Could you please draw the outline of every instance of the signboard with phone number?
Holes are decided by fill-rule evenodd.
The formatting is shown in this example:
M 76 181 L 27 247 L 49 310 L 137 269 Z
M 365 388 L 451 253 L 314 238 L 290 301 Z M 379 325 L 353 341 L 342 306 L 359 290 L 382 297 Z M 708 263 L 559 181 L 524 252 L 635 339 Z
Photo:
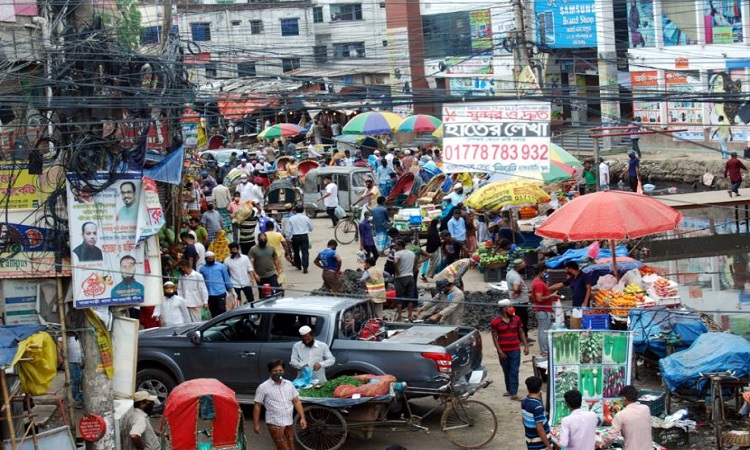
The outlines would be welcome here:
M 444 170 L 448 173 L 456 172 L 521 173 L 549 171 L 550 136 L 550 121 L 551 107 L 549 103 L 528 101 L 517 101 L 513 103 L 500 103 L 484 102 L 456 104 L 445 104 L 443 113 L 444 125 L 443 156 Z

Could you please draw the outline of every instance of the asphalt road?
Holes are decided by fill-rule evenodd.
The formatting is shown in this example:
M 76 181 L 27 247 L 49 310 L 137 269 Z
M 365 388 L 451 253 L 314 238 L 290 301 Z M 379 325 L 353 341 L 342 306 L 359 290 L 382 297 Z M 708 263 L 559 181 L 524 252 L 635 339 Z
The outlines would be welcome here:
M 489 333 L 483 333 L 483 361 L 493 382 L 489 387 L 476 393 L 474 397 L 492 407 L 498 418 L 498 431 L 494 440 L 484 448 L 501 448 L 518 449 L 525 448 L 519 403 L 502 396 L 505 390 L 502 372 Z M 423 424 L 429 428 L 430 432 L 412 432 L 386 428 L 379 430 L 369 440 L 351 436 L 342 448 L 355 448 L 361 450 L 382 450 L 393 444 L 399 444 L 411 450 L 443 448 L 455 447 L 441 434 L 439 423 L 441 409 L 424 420 Z M 287 296 L 303 295 L 322 286 L 321 270 L 311 264 L 309 274 L 304 274 L 285 262 Z M 328 240 L 334 238 L 330 220 L 326 218 L 313 219 L 314 229 L 311 237 L 312 248 L 310 252 L 310 262 L 325 247 Z M 252 422 L 252 407 L 245 407 L 246 419 L 245 428 L 250 448 L 261 450 L 271 450 L 275 448 L 264 426 L 259 435 L 254 434 Z M 345 246 L 340 244 L 338 249 L 343 261 L 343 269 L 355 269 L 360 267 L 356 261 L 356 253 L 359 248 L 356 242 Z M 538 353 L 538 347 L 534 344 L 530 355 L 523 358 L 520 374 L 520 395 L 526 394 L 523 379 L 532 375 L 531 356 Z M 470 271 L 464 278 L 465 286 L 470 286 L 469 290 L 484 290 L 488 289 L 482 279 L 481 273 Z M 412 401 L 415 408 L 421 413 L 425 412 L 436 402 L 429 398 Z M 532 331 L 532 338 L 537 339 L 536 332 Z

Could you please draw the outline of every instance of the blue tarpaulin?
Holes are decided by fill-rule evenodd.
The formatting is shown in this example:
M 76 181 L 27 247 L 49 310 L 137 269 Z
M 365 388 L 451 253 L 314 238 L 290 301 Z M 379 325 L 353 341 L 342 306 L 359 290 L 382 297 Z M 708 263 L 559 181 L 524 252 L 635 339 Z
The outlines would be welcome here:
M 548 268 L 554 269 L 563 267 L 566 262 L 571 261 L 580 262 L 588 258 L 588 247 L 578 249 L 569 249 L 562 255 L 550 258 L 545 263 Z M 612 258 L 611 250 L 608 248 L 601 248 L 596 259 Z M 616 249 L 616 257 L 624 257 L 628 256 L 628 249 L 624 246 L 618 246 Z
M 34 334 L 47 328 L 40 325 L 10 325 L 0 327 L 0 367 L 5 367 L 10 365 L 14 359 L 18 350 L 18 344 L 25 339 Z
M 661 358 L 667 356 L 665 335 L 676 334 L 679 339 L 679 343 L 674 344 L 675 351 L 680 351 L 686 349 L 701 335 L 707 332 L 707 328 L 701 320 L 699 315 L 693 310 L 678 310 L 661 307 L 653 308 L 634 308 L 629 311 L 630 324 L 628 329 L 633 332 L 633 346 L 636 353 L 643 354 L 648 351 Z
M 731 334 L 718 332 L 701 334 L 689 348 L 660 360 L 660 368 L 662 376 L 667 386 L 672 392 L 682 388 L 694 389 L 701 373 L 724 371 L 733 371 L 735 377 L 742 378 L 750 376 L 750 342 L 743 337 Z

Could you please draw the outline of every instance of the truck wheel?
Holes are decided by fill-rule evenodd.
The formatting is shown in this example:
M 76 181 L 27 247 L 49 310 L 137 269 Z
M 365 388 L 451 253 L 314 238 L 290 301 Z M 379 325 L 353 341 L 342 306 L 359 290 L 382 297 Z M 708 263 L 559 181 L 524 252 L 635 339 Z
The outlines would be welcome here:
M 163 406 L 167 397 L 176 386 L 177 384 L 171 375 L 165 371 L 160 369 L 144 369 L 137 372 L 136 379 L 136 391 L 141 390 L 145 390 L 158 397 Z
M 306 208 L 305 213 L 310 219 L 313 219 L 317 217 L 318 211 L 314 209 L 307 209 Z

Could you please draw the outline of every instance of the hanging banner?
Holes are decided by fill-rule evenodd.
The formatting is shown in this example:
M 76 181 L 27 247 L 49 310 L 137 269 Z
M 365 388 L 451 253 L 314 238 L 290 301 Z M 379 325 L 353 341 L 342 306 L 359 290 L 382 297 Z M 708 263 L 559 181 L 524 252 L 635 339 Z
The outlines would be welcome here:
M 575 389 L 580 391 L 583 397 L 582 408 L 594 412 L 605 426 L 611 425 L 613 418 L 622 407 L 619 391 L 631 382 L 632 333 L 625 331 L 595 330 L 559 330 L 550 332 L 550 426 L 557 426 L 563 418 L 570 414 L 564 400 L 565 392 Z
M 76 308 L 117 305 L 140 304 L 144 302 L 144 279 L 150 271 L 145 252 L 146 244 L 138 240 L 155 233 L 154 217 L 163 216 L 157 199 L 153 200 L 152 193 L 143 193 L 144 189 L 148 191 L 155 188 L 150 180 L 144 180 L 139 173 L 128 173 L 103 191 L 93 196 L 76 196 L 71 189 L 71 180 L 74 175 L 68 174 L 68 206 L 71 254 L 73 269 L 73 295 Z
M 483 172 L 513 174 L 519 172 L 540 172 L 545 173 L 549 171 L 550 146 L 550 113 L 551 107 L 549 103 L 529 101 L 515 101 L 513 102 L 478 102 L 445 104 L 443 110 L 444 134 L 443 164 L 445 173 L 466 172 Z
M 0 167 L 0 203 L 6 209 L 36 209 L 47 197 L 42 195 L 39 185 L 38 175 L 30 175 L 26 164 L 2 164 Z
M 535 1 L 535 13 L 537 20 L 538 43 L 554 48 L 580 48 L 597 46 L 596 33 L 596 19 L 595 0 L 568 0 L 564 2 L 544 1 Z
M 470 11 L 471 44 L 473 52 L 492 51 L 492 30 L 489 10 Z

